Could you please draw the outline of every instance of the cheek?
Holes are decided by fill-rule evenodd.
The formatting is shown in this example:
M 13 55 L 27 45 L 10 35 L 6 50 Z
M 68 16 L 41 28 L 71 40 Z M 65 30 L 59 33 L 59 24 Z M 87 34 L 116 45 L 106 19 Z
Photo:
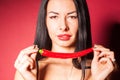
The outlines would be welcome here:
M 53 20 L 47 19 L 46 22 L 47 20 L 46 25 L 47 25 L 47 29 L 51 31 L 51 30 L 55 30 L 57 25 L 57 22 Z
M 78 33 L 78 28 L 74 28 L 73 27 L 72 32 L 76 37 L 77 31 Z
M 71 22 L 69 23 L 70 29 L 72 32 L 73 33 L 75 33 L 76 34 L 78 30 L 78 22 L 76 20 L 75 22 Z
M 53 23 L 49 22 L 48 24 L 47 22 L 47 27 L 48 33 L 51 39 L 54 38 L 52 37 L 56 34 L 56 30 L 55 23 L 53 26 Z
M 68 19 L 67 22 L 69 26 L 77 28 L 78 24 L 78 19 Z
M 53 38 L 55 34 L 54 29 L 53 29 L 49 27 L 47 28 L 48 30 L 48 34 L 51 40 L 52 38 L 53 40 Z
M 55 25 L 53 25 L 53 22 L 52 22 L 48 20 L 47 20 L 46 24 L 48 32 L 49 32 L 49 34 L 53 32 L 55 28 Z
M 49 34 L 52 34 L 56 32 L 56 28 L 55 25 L 52 24 L 50 25 L 51 24 L 47 25 L 47 27 Z

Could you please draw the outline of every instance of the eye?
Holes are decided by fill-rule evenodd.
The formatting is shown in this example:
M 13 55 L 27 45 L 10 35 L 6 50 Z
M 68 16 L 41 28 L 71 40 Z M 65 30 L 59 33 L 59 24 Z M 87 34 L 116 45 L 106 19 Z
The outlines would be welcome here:
M 53 19 L 57 19 L 59 17 L 57 16 L 51 16 L 48 18 Z
M 75 16 L 68 16 L 72 19 L 77 19 L 79 17 Z

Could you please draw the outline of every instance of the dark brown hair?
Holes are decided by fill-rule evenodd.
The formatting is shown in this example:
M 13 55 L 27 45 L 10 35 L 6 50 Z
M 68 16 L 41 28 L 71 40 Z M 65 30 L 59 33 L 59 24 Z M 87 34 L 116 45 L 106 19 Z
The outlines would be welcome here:
M 87 0 L 73 0 L 77 11 L 78 17 L 79 26 L 78 30 L 78 34 L 77 39 L 75 52 L 88 48 L 92 46 L 91 33 L 90 24 L 90 20 L 89 16 L 88 7 L 86 1 Z M 51 44 L 52 46 L 51 40 L 48 34 L 48 32 L 46 28 L 46 20 L 45 22 L 46 16 L 46 12 L 47 4 L 49 0 L 42 0 L 41 6 L 40 7 L 40 11 L 38 17 L 36 32 L 36 34 L 34 42 L 35 45 L 39 45 L 37 46 L 41 49 L 44 48 L 50 50 L 51 50 Z M 81 69 L 82 69 L 83 76 L 83 80 L 85 76 L 86 60 L 86 56 L 85 56 L 83 57 L 82 57 L 80 62 L 79 63 L 79 58 L 77 58 L 73 59 L 73 63 L 76 68 Z M 40 55 L 42 59 L 42 57 L 40 54 L 39 57 Z

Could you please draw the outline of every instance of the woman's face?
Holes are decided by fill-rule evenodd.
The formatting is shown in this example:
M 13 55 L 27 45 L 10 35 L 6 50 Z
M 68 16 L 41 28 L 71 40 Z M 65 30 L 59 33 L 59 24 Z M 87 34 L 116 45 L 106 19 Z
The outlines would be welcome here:
M 74 47 L 75 45 L 76 37 L 78 29 L 78 18 L 77 13 L 74 2 L 72 1 L 74 0 L 49 0 L 47 7 L 46 23 L 49 35 L 52 41 L 52 46 L 56 46 L 69 47 Z

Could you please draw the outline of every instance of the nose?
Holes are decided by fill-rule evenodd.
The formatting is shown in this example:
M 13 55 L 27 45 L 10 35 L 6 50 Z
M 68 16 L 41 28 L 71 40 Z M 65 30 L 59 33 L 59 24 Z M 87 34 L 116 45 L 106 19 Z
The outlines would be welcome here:
M 60 21 L 59 25 L 60 23 L 59 29 L 63 31 L 68 31 L 69 29 L 66 18 L 62 18 L 61 17 Z

